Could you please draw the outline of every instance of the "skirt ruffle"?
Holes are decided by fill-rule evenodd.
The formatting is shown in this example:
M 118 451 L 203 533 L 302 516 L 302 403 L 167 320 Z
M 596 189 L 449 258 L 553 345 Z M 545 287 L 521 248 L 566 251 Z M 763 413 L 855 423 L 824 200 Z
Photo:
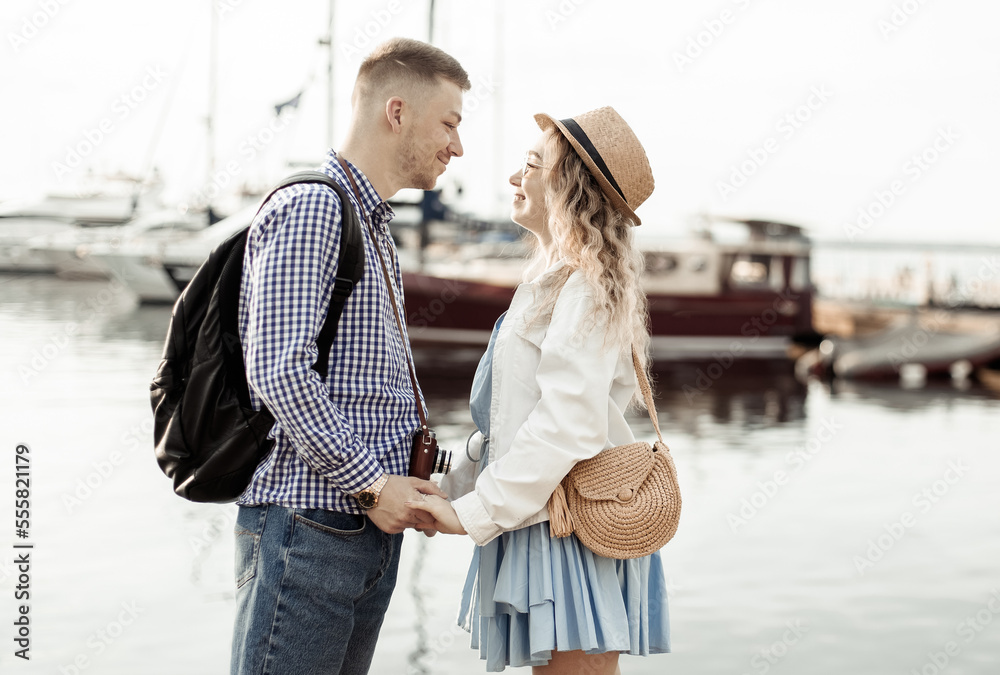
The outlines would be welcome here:
M 472 648 L 478 648 L 489 672 L 502 672 L 505 666 L 545 665 L 554 651 L 584 650 L 588 653 L 618 652 L 639 655 L 670 652 L 668 598 L 659 553 L 637 559 L 617 560 L 598 556 L 582 545 L 576 537 L 551 538 L 547 521 L 503 534 L 484 546 L 476 547 L 463 593 L 458 623 L 472 635 Z

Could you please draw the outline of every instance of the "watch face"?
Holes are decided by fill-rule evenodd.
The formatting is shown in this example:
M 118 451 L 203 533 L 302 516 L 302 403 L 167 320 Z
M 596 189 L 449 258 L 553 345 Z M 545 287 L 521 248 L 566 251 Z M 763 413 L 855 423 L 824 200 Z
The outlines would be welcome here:
M 377 497 L 373 492 L 365 491 L 358 494 L 357 498 L 360 506 L 367 510 L 375 507 L 377 502 Z

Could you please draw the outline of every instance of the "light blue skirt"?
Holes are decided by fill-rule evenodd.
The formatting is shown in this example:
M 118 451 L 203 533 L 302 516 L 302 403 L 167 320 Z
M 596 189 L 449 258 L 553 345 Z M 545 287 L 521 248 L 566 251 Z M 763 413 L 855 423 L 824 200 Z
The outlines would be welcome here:
M 483 547 L 476 547 L 464 589 L 458 623 L 472 635 L 471 648 L 478 648 L 489 672 L 502 672 L 506 666 L 546 665 L 553 651 L 583 650 L 589 653 L 619 652 L 640 655 L 670 652 L 669 619 L 666 588 L 659 553 L 631 560 L 617 560 L 598 556 L 582 545 L 574 535 L 564 538 L 550 538 L 548 521 L 505 533 Z

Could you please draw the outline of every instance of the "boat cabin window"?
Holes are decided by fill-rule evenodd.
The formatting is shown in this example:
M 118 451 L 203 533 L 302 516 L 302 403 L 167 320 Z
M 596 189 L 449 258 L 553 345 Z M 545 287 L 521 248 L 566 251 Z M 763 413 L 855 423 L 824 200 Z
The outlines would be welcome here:
M 785 262 L 785 257 L 760 254 L 743 254 L 736 256 L 730 269 L 730 286 L 735 287 L 765 288 L 778 291 L 786 287 Z M 794 268 L 791 274 L 795 274 Z
M 708 259 L 703 255 L 698 254 L 685 257 L 673 253 L 653 252 L 645 252 L 645 268 L 647 273 L 664 275 L 680 272 L 686 272 L 701 273 L 707 271 L 709 264 Z
M 810 284 L 809 259 L 806 257 L 797 257 L 793 259 L 790 283 L 790 288 L 797 291 L 809 289 Z
M 780 290 L 784 288 L 785 284 L 785 277 L 784 258 L 782 257 L 770 259 L 770 287 L 774 290 Z
M 656 252 L 647 252 L 645 255 L 645 264 L 647 272 L 655 274 L 664 274 L 672 272 L 676 270 L 679 263 L 675 255 Z
M 762 285 L 766 283 L 768 279 L 768 266 L 764 262 L 742 259 L 738 259 L 733 262 L 731 270 L 730 277 L 732 284 L 736 286 L 747 286 Z

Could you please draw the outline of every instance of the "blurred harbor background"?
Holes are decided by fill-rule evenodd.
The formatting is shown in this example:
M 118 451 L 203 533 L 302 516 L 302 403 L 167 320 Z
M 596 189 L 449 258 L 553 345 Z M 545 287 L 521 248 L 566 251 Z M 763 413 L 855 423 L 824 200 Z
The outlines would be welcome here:
M 233 507 L 190 504 L 174 496 L 153 459 L 148 394 L 174 299 L 213 245 L 248 222 L 267 187 L 294 170 L 314 166 L 346 129 L 349 88 L 361 59 L 375 43 L 396 35 L 431 40 L 460 58 L 473 79 L 461 132 L 467 155 L 451 165 L 435 192 L 405 191 L 393 198 L 410 333 L 431 417 L 443 446 L 459 452 L 472 429 L 467 394 L 488 330 L 508 301 L 524 264 L 525 244 L 508 218 L 510 174 L 537 133 L 530 114 L 544 110 L 560 117 L 613 104 L 643 139 L 658 183 L 636 235 L 646 258 L 660 418 L 680 471 L 686 508 L 678 536 L 664 549 L 675 654 L 622 661 L 622 672 L 992 675 L 1000 669 L 1000 456 L 1000 242 L 994 186 L 1000 181 L 1000 52 L 994 34 L 1000 8 L 984 0 L 814 3 L 738 0 L 717 3 L 571 0 L 460 3 L 455 0 L 265 3 L 260 0 L 186 0 L 163 6 L 100 0 L 84 5 L 15 0 L 1 10 L 0 86 L 11 93 L 0 134 L 0 448 L 30 445 L 32 461 L 32 661 L 15 659 L 8 640 L 15 609 L 12 555 L 0 555 L 0 673 L 226 673 L 233 612 Z M 484 671 L 453 619 L 472 548 L 465 539 L 410 535 L 372 673 L 452 674 Z M 14 495 L 13 470 L 0 471 L 0 495 Z M 640 437 L 653 435 L 642 416 L 632 420 Z

